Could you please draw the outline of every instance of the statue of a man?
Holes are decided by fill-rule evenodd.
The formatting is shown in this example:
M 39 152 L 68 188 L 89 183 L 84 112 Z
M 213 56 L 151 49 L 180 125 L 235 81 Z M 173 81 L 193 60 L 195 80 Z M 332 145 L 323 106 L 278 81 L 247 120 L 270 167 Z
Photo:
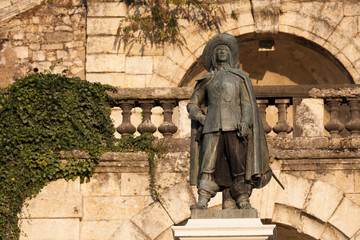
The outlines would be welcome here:
M 272 172 L 269 166 L 269 156 L 265 136 L 252 85 L 248 75 L 239 69 L 239 49 L 237 40 L 231 35 L 225 33 L 214 36 L 207 44 L 203 52 L 202 59 L 205 68 L 209 73 L 198 79 L 191 99 L 187 106 L 192 125 L 191 157 L 190 184 L 198 186 L 199 198 L 197 204 L 191 206 L 192 209 L 202 209 L 206 208 L 210 198 L 215 196 L 218 191 L 223 191 L 223 209 L 235 208 L 244 209 L 252 209 L 249 199 L 253 188 L 260 188 L 264 186 L 270 181 Z

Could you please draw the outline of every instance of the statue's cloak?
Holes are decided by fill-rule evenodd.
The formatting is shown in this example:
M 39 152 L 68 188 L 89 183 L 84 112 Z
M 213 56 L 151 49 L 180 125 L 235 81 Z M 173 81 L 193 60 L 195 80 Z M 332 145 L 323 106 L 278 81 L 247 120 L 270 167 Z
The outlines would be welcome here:
M 269 166 L 269 154 L 267 146 L 266 138 L 258 108 L 254 91 L 250 80 L 247 74 L 240 70 L 235 68 L 228 68 L 227 71 L 238 76 L 243 80 L 249 96 L 252 110 L 252 122 L 249 133 L 247 137 L 247 154 L 246 165 L 245 180 L 250 183 L 256 188 L 260 188 L 266 185 L 270 180 L 272 175 L 272 171 Z M 192 120 L 191 123 L 191 135 L 190 158 L 190 185 L 198 185 L 201 175 L 200 168 L 201 164 L 199 155 L 201 146 L 201 140 L 200 138 L 202 125 L 198 121 Z M 221 187 L 229 187 L 232 182 L 228 164 L 224 159 L 217 159 L 214 176 L 215 176 L 215 182 Z M 205 75 L 198 80 L 195 88 L 205 88 L 207 84 L 212 80 L 213 74 L 209 74 Z M 206 107 L 206 102 L 202 102 L 199 107 L 205 109 Z

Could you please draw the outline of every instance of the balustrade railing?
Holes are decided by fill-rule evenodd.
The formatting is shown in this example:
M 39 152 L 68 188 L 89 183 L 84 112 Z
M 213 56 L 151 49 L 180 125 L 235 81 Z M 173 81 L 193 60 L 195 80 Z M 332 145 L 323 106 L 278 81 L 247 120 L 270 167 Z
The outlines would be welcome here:
M 356 137 L 360 137 L 360 85 L 350 84 L 344 85 L 302 85 L 280 86 L 256 86 L 254 87 L 259 109 L 266 134 L 283 138 L 292 135 L 295 137 L 307 136 L 308 137 L 319 137 L 328 135 L 334 138 L 349 136 Z M 184 123 L 187 118 L 186 103 L 191 97 L 193 91 L 193 87 L 181 87 L 177 88 L 134 88 L 120 89 L 115 93 L 109 91 L 109 95 L 114 99 L 114 107 L 119 107 L 122 111 L 122 123 L 117 127 L 117 131 L 123 136 L 128 136 L 133 134 L 137 131 L 140 133 L 148 132 L 153 133 L 157 130 L 166 138 L 172 137 L 177 132 L 181 131 L 186 133 L 177 136 L 187 136 L 190 132 L 190 122 Z M 158 127 L 152 121 L 152 109 L 155 107 L 162 107 L 163 121 Z M 131 121 L 132 110 L 137 107 L 142 108 L 142 120 L 139 126 L 134 126 Z M 177 120 L 178 126 L 173 121 L 173 114 L 176 106 L 178 113 L 176 114 L 181 120 Z

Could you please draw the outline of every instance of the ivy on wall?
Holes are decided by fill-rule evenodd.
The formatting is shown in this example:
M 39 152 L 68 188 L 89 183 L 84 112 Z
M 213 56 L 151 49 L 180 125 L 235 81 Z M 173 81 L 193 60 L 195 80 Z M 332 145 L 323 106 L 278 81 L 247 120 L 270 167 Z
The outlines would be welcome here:
M 20 231 L 18 224 L 18 216 L 26 199 L 36 196 L 47 183 L 59 179 L 73 180 L 79 177 L 82 182 L 89 179 L 93 173 L 95 165 L 99 162 L 100 155 L 105 151 L 145 151 L 149 154 L 150 166 L 153 162 L 156 149 L 152 144 L 154 137 L 150 135 L 143 135 L 137 138 L 123 138 L 119 140 L 114 138 L 114 129 L 110 115 L 110 108 L 105 90 L 113 89 L 110 86 L 87 82 L 78 78 L 70 78 L 62 74 L 54 74 L 50 73 L 32 73 L 25 77 L 17 80 L 7 88 L 0 91 L 0 229 L 0 239 L 19 239 Z M 75 149 L 88 152 L 91 157 L 87 159 L 69 158 L 61 160 L 61 151 L 71 151 Z M 151 186 L 153 196 L 156 200 L 157 194 L 154 185 Z

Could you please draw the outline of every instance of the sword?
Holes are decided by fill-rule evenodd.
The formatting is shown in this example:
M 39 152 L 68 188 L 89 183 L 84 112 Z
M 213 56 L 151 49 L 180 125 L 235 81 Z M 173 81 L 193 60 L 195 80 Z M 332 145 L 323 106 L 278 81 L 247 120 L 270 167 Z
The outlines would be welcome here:
M 278 184 L 280 185 L 283 190 L 285 190 L 285 189 L 281 182 L 280 181 L 272 171 L 272 175 Z

